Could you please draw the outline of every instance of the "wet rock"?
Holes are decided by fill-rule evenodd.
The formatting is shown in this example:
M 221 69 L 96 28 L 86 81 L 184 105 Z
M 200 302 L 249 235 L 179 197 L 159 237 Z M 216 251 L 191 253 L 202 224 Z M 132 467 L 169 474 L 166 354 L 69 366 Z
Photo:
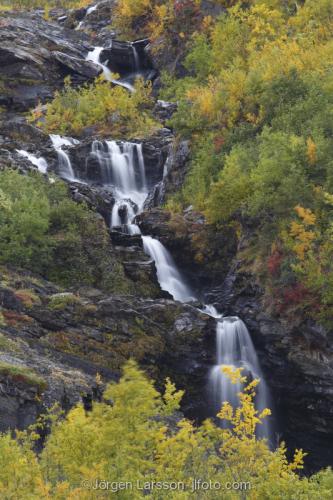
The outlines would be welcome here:
M 149 44 L 149 40 L 145 39 L 132 42 L 125 42 L 117 40 L 113 40 L 110 48 L 107 48 L 102 51 L 100 58 L 102 63 L 106 64 L 112 72 L 119 74 L 121 77 L 133 73 L 151 71 L 153 68 L 152 63 L 145 49 L 145 47 Z
M 234 232 L 229 228 L 225 228 L 217 233 L 216 228 L 207 224 L 202 214 L 190 209 L 181 214 L 173 214 L 160 208 L 153 208 L 144 212 L 136 217 L 136 222 L 144 234 L 150 234 L 156 237 L 169 249 L 179 267 L 189 278 L 193 286 L 202 293 L 211 289 L 225 279 L 236 250 L 236 240 Z
M 65 26 L 68 28 L 75 29 L 79 32 L 90 32 L 96 41 L 95 45 L 99 46 L 103 45 L 103 42 L 109 41 L 112 34 L 110 30 L 110 26 L 112 22 L 112 16 L 115 0 L 103 0 L 105 1 L 95 2 L 86 8 L 73 10 L 69 13 L 65 22 Z
M 168 102 L 160 100 L 157 100 L 157 102 L 154 109 L 154 113 L 155 115 L 160 121 L 165 123 L 165 122 L 171 118 L 173 114 L 177 111 L 177 107 L 178 107 L 176 103 Z
M 98 67 L 93 63 L 88 61 L 82 61 L 82 58 L 74 57 L 70 55 L 56 51 L 52 51 L 52 57 L 62 65 L 64 66 L 65 70 L 76 73 L 82 75 L 88 79 L 93 79 L 97 77 L 102 71 L 102 69 Z
M 143 246 L 141 235 L 132 235 L 116 230 L 114 230 L 110 232 L 112 244 L 116 246 L 129 247 L 135 246 L 136 247 L 142 248 Z
M 75 201 L 82 202 L 86 203 L 90 208 L 96 211 L 101 214 L 109 228 L 111 221 L 111 216 L 112 208 L 114 204 L 115 200 L 112 192 L 108 189 L 89 185 L 77 182 L 70 182 L 70 188 L 72 196 Z

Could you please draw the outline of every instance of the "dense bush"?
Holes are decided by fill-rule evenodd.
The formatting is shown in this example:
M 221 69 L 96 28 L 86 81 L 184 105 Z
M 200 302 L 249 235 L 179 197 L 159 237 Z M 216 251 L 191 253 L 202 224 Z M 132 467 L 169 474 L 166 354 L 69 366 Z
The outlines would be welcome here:
M 39 123 L 46 131 L 72 135 L 77 135 L 86 127 L 94 127 L 99 133 L 114 137 L 128 138 L 135 137 L 142 137 L 154 131 L 158 126 L 151 115 L 152 101 L 150 95 L 151 90 L 149 85 L 145 85 L 142 80 L 137 80 L 134 93 L 130 93 L 121 86 L 113 86 L 108 82 L 100 78 L 93 84 L 74 89 L 71 85 L 70 80 L 66 79 L 64 90 L 56 93 L 55 97 L 47 106 L 45 121 Z M 38 110 L 33 113 L 32 119 L 39 119 Z
M 183 192 L 177 195 L 176 203 L 191 204 L 203 211 L 211 222 L 218 224 L 233 224 L 239 228 L 256 230 L 253 240 L 252 258 L 258 260 L 254 268 L 261 269 L 261 277 L 269 281 L 275 295 L 280 290 L 278 302 L 283 300 L 285 288 L 301 286 L 307 290 L 307 302 L 312 297 L 311 314 L 328 323 L 333 316 L 333 287 L 332 246 L 333 216 L 332 209 L 333 101 L 331 68 L 333 61 L 333 6 L 329 0 L 306 0 L 303 6 L 286 1 L 257 0 L 250 2 L 236 2 L 226 13 L 193 36 L 193 44 L 185 63 L 190 75 L 178 81 L 164 75 L 165 87 L 161 97 L 178 100 L 178 110 L 170 122 L 174 128 L 192 140 L 194 150 L 191 168 Z M 301 237 L 294 232 L 297 216 L 295 209 L 299 206 L 313 212 L 315 219 L 313 230 L 314 236 L 301 253 L 294 250 Z M 281 250 L 282 263 L 279 272 L 270 274 L 266 265 L 277 246 Z
M 87 414 L 81 406 L 71 410 L 64 420 L 53 414 L 51 432 L 39 457 L 31 450 L 37 436 L 34 432 L 18 433 L 16 440 L 8 434 L 0 436 L 0 490 L 2 498 L 29 499 L 86 499 L 109 498 L 122 481 L 131 484 L 118 492 L 119 499 L 136 499 L 145 498 L 149 492 L 153 499 L 191 499 L 236 499 L 240 498 L 257 499 L 281 498 L 332 499 L 333 475 L 331 470 L 323 471 L 309 478 L 300 478 L 298 473 L 302 468 L 304 453 L 300 450 L 296 451 L 293 459 L 289 464 L 283 444 L 276 451 L 270 451 L 265 441 L 255 439 L 255 430 L 269 412 L 265 410 L 260 416 L 255 409 L 253 402 L 255 388 L 258 381 L 250 382 L 241 396 L 241 405 L 237 413 L 226 402 L 218 417 L 230 423 L 230 429 L 222 429 L 208 420 L 198 428 L 185 418 L 172 425 L 174 411 L 178 408 L 182 394 L 167 380 L 164 396 L 156 391 L 153 384 L 136 366 L 133 362 L 129 362 L 119 383 L 109 385 L 105 393 L 105 399 L 110 403 L 95 403 L 92 411 Z M 191 492 L 193 478 L 221 485 L 221 489 L 212 487 Z M 241 372 L 229 372 L 232 379 L 239 379 Z M 145 482 L 156 484 L 154 488 L 147 486 L 143 492 Z M 156 486 L 157 482 L 166 482 L 166 488 Z M 167 485 L 181 484 L 171 490 Z
M 109 237 L 106 228 L 85 205 L 76 203 L 70 199 L 66 185 L 61 180 L 51 184 L 38 174 L 21 175 L 13 170 L 0 171 L 0 263 L 23 267 L 38 273 L 62 285 L 94 284 L 109 290 L 116 288 L 122 291 L 126 282 L 122 274 L 122 269 L 113 260 L 110 250 Z

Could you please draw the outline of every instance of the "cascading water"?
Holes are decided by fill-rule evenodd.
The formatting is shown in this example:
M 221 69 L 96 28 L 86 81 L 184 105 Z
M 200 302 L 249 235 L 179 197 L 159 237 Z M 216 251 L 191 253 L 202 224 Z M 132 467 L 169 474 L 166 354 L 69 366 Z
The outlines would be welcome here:
M 207 306 L 203 311 L 215 318 L 217 322 L 216 329 L 216 364 L 211 370 L 209 378 L 209 387 L 211 398 L 214 408 L 214 412 L 217 413 L 224 402 L 228 402 L 234 407 L 239 406 L 239 400 L 238 393 L 242 391 L 243 386 L 241 382 L 236 383 L 232 383 L 229 378 L 223 371 L 223 367 L 242 368 L 242 375 L 246 376 L 248 381 L 255 379 L 260 379 L 260 383 L 256 390 L 256 397 L 255 404 L 258 411 L 271 407 L 269 392 L 262 373 L 254 346 L 249 333 L 243 321 L 237 317 L 224 317 L 218 314 L 216 310 L 213 306 Z M 257 433 L 258 437 L 266 437 L 271 444 L 272 442 L 272 431 L 271 418 L 269 417 L 263 420 L 262 425 L 257 427 Z
M 135 44 L 132 43 L 133 58 L 134 62 L 134 72 L 137 73 L 139 72 L 140 68 L 140 62 L 139 57 Z
M 116 200 L 113 207 L 111 217 L 111 228 L 121 227 L 124 232 L 131 234 L 141 234 L 138 226 L 132 223 L 135 216 L 142 211 L 144 203 L 148 195 L 144 160 L 142 150 L 142 144 L 127 142 L 118 143 L 115 141 L 94 141 L 92 145 L 91 155 L 96 158 L 100 167 L 100 174 L 103 185 L 111 187 Z
M 62 137 L 58 135 L 52 135 L 51 133 L 50 138 L 58 156 L 58 164 L 59 176 L 69 181 L 77 180 L 74 173 L 70 159 L 67 153 L 63 151 L 62 146 L 71 146 L 80 142 L 76 140 L 69 138 Z
M 150 236 L 142 236 L 145 252 L 155 261 L 158 280 L 162 290 L 168 291 L 174 298 L 176 300 L 183 302 L 188 302 L 196 300 L 190 288 L 185 283 L 171 255 L 159 240 L 155 239 Z
M 134 217 L 142 210 L 149 191 L 147 185 L 144 159 L 142 151 L 142 145 L 128 142 L 118 143 L 114 141 L 99 142 L 95 141 L 92 146 L 91 154 L 95 156 L 100 166 L 102 183 L 111 186 L 115 195 L 116 201 L 112 210 L 111 221 L 111 228 L 120 228 L 124 232 L 131 234 L 141 234 L 139 227 L 133 223 Z M 239 318 L 233 317 L 223 318 L 212 305 L 206 305 L 202 311 L 216 319 L 216 343 L 217 361 L 210 374 L 209 383 L 215 414 L 219 411 L 224 401 L 229 401 L 235 408 L 239 403 L 238 393 L 242 390 L 241 384 L 232 384 L 222 370 L 223 366 L 232 366 L 238 368 L 243 368 L 243 374 L 247 376 L 249 380 L 259 377 L 261 381 L 257 389 L 256 406 L 259 411 L 269 406 L 269 394 L 259 364 L 256 353 L 246 326 Z M 149 236 L 142 236 L 145 251 L 155 262 L 159 284 L 163 290 L 168 291 L 177 301 L 186 302 L 196 300 L 195 295 L 185 281 L 178 269 L 171 255 L 160 241 Z M 270 422 L 266 419 L 258 431 L 258 436 L 271 439 Z
M 38 171 L 44 174 L 47 172 L 48 166 L 48 165 L 46 161 L 43 157 L 38 157 L 24 150 L 16 150 L 19 155 L 26 158 L 34 165 L 38 168 Z
M 96 4 L 88 8 L 86 12 L 86 16 L 88 16 L 93 12 L 97 10 L 98 6 L 98 4 Z
M 94 63 L 102 68 L 104 77 L 106 80 L 116 85 L 122 86 L 131 92 L 134 92 L 134 86 L 128 82 L 121 80 L 117 80 L 113 78 L 113 75 L 105 63 L 104 65 L 100 60 L 101 53 L 105 49 L 102 47 L 95 47 L 93 50 L 89 51 L 85 59 Z

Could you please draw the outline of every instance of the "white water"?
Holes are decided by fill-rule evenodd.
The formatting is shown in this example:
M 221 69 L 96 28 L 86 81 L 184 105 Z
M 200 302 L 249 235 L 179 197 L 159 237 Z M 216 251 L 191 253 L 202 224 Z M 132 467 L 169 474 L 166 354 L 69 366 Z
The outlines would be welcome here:
M 238 394 L 243 388 L 243 384 L 239 382 L 235 384 L 231 382 L 229 378 L 223 371 L 223 367 L 242 368 L 242 375 L 247 377 L 247 383 L 258 378 L 260 382 L 256 389 L 256 395 L 255 402 L 257 411 L 261 411 L 265 408 L 270 408 L 271 404 L 269 394 L 250 335 L 243 321 L 236 317 L 223 317 L 217 313 L 216 309 L 212 306 L 206 306 L 204 311 L 217 319 L 216 334 L 216 364 L 211 370 L 209 378 L 209 382 L 211 397 L 214 407 L 215 412 L 219 411 L 224 402 L 229 402 L 235 409 L 239 404 L 239 399 Z M 269 417 L 264 419 L 262 424 L 257 427 L 257 435 L 272 440 L 270 419 Z
M 109 69 L 105 64 L 101 63 L 100 58 L 101 52 L 105 49 L 102 47 L 95 47 L 92 51 L 88 52 L 88 53 L 85 60 L 90 61 L 101 67 L 103 71 L 104 78 L 114 84 L 121 86 L 125 88 L 131 92 L 135 91 L 134 87 L 130 83 L 114 79 L 112 73 Z
M 91 154 L 96 157 L 100 168 L 100 175 L 103 185 L 111 187 L 113 191 L 116 201 L 113 207 L 111 217 L 111 228 L 117 227 L 121 227 L 123 231 L 132 234 L 141 234 L 138 226 L 133 223 L 135 216 L 142 211 L 144 203 L 148 195 L 145 167 L 142 149 L 142 144 L 127 142 L 118 143 L 115 141 L 94 141 L 92 145 Z
M 139 228 L 134 222 L 134 217 L 143 210 L 144 203 L 148 195 L 148 190 L 142 144 L 127 142 L 118 143 L 114 141 L 93 141 L 91 155 L 95 156 L 100 167 L 101 179 L 104 185 L 112 187 L 116 200 L 112 209 L 111 218 L 111 228 L 117 228 L 121 227 L 122 231 L 131 234 L 142 234 Z M 196 299 L 190 289 L 185 283 L 170 254 L 159 241 L 149 236 L 143 236 L 144 251 L 155 261 L 158 278 L 161 288 L 172 294 L 175 299 L 185 302 Z
M 75 177 L 74 171 L 72 167 L 70 159 L 67 152 L 63 151 L 62 146 L 69 146 L 80 143 L 74 139 L 51 134 L 50 138 L 58 156 L 58 164 L 59 176 L 69 181 L 77 180 Z
M 98 4 L 96 4 L 92 6 L 87 9 L 86 16 L 88 16 L 93 12 L 97 10 L 98 6 Z
M 34 165 L 38 168 L 38 171 L 44 174 L 47 172 L 48 166 L 47 162 L 46 161 L 43 157 L 38 157 L 24 150 L 16 150 L 18 154 L 26 158 Z
M 145 251 L 155 262 L 158 280 L 162 290 L 168 291 L 174 298 L 176 300 L 183 302 L 188 302 L 196 299 L 191 290 L 185 283 L 171 255 L 159 240 L 155 239 L 150 236 L 142 236 Z
M 243 368 L 243 375 L 247 376 L 249 381 L 255 378 L 260 378 L 260 383 L 257 389 L 256 406 L 259 411 L 270 406 L 268 392 L 251 338 L 245 324 L 237 317 L 223 318 L 212 305 L 206 305 L 202 311 L 216 319 L 216 365 L 210 370 L 209 383 L 212 401 L 216 415 L 225 400 L 235 407 L 239 405 L 238 393 L 242 390 L 242 384 L 232 384 L 228 377 L 222 371 L 223 366 L 232 366 L 238 368 Z M 142 145 L 126 142 L 120 144 L 114 141 L 94 141 L 91 154 L 96 156 L 100 166 L 103 183 L 112 186 L 116 199 L 111 216 L 111 228 L 121 227 L 123 232 L 131 234 L 141 234 L 139 227 L 134 222 L 135 216 L 142 211 L 148 192 L 144 159 L 142 151 Z M 144 250 L 155 262 L 158 280 L 162 290 L 168 291 L 175 299 L 184 302 L 189 302 L 197 299 L 186 284 L 171 255 L 160 241 L 149 236 L 142 236 Z M 270 439 L 270 425 L 266 418 L 258 430 L 258 436 Z
M 137 73 L 139 72 L 140 66 L 139 56 L 135 45 L 133 43 L 132 45 L 133 56 L 134 62 L 134 72 Z

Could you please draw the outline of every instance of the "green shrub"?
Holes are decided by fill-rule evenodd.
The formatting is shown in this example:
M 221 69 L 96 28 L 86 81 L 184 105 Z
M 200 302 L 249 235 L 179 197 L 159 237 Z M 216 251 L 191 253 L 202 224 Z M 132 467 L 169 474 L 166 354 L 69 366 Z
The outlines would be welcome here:
M 55 310 L 62 310 L 66 308 L 67 306 L 71 306 L 80 305 L 81 301 L 79 297 L 78 296 L 71 293 L 60 293 L 50 297 L 49 308 Z
M 110 291 L 115 287 L 121 292 L 126 290 L 127 283 L 122 268 L 112 257 L 108 232 L 104 223 L 83 204 L 77 204 L 69 198 L 68 188 L 64 182 L 58 180 L 51 184 L 36 172 L 25 176 L 11 170 L 0 171 L 0 198 L 2 202 L 0 213 L 0 263 L 12 265 L 28 269 L 64 286 L 87 285 L 95 285 Z
M 332 87 L 333 37 L 332 3 L 328 0 L 307 0 L 295 9 L 290 1 L 258 0 L 251 2 L 224 2 L 229 11 L 207 24 L 208 28 L 194 35 L 193 42 L 185 62 L 190 76 L 178 79 L 163 75 L 163 97 L 178 101 L 178 109 L 170 121 L 170 125 L 187 138 L 192 139 L 192 161 L 182 192 L 174 197 L 174 204 L 181 202 L 203 211 L 211 223 L 232 225 L 248 236 L 251 227 L 251 244 L 247 252 L 248 261 L 256 261 L 253 268 L 272 295 L 278 312 L 286 314 L 288 301 L 293 309 L 303 306 L 325 324 L 332 324 L 333 300 L 331 249 L 332 245 L 333 141 Z M 297 206 L 312 211 L 316 220 L 315 237 L 304 261 L 307 267 L 295 257 L 294 247 L 299 244 L 300 235 L 290 234 Z M 281 272 L 276 271 L 271 277 L 267 267 L 277 247 L 281 260 Z
M 224 498 L 230 500 L 245 498 L 250 500 L 275 498 L 331 500 L 333 490 L 333 475 L 330 469 L 324 470 L 308 478 L 299 476 L 303 466 L 304 453 L 297 449 L 291 462 L 286 458 L 286 447 L 282 444 L 272 452 L 265 441 L 255 439 L 255 429 L 270 412 L 265 410 L 259 414 L 254 405 L 256 380 L 247 386 L 240 396 L 241 404 L 237 412 L 226 402 L 217 417 L 229 422 L 229 429 L 222 429 L 209 420 L 197 427 L 186 418 L 174 423 L 174 413 L 178 408 L 183 394 L 167 379 L 163 396 L 156 390 L 152 381 L 146 378 L 133 362 L 128 362 L 119 383 L 108 384 L 104 397 L 113 404 L 95 403 L 91 412 L 86 412 L 81 405 L 71 410 L 65 418 L 57 418 L 56 414 L 50 415 L 51 431 L 47 436 L 45 446 L 38 457 L 32 450 L 36 435 L 34 426 L 31 433 L 18 433 L 16 441 L 10 434 L 0 435 L 0 493 L 2 498 L 60 499 L 77 498 L 88 500 L 113 497 L 118 487 L 118 496 L 121 500 L 146 498 L 148 493 L 154 499 L 213 499 Z M 192 491 L 193 478 L 219 486 Z M 120 491 L 121 483 L 128 483 L 123 487 Z
M 53 8 L 78 8 L 87 6 L 92 2 L 89 0 L 0 0 L 0 10 L 11 10 L 9 9 L 18 10 L 31 10 L 39 8 L 43 8 L 47 10 Z
M 95 127 L 99 133 L 118 138 L 143 137 L 152 133 L 160 127 L 152 117 L 151 110 L 153 105 L 150 95 L 151 89 L 150 85 L 145 85 L 142 80 L 137 80 L 135 87 L 136 91 L 132 93 L 120 86 L 112 86 L 109 82 L 100 78 L 90 85 L 85 85 L 76 89 L 72 87 L 70 81 L 66 80 L 64 90 L 56 93 L 54 99 L 47 106 L 45 122 L 39 122 L 40 126 L 48 132 L 73 135 L 78 135 L 86 127 Z M 32 114 L 32 121 L 38 117 L 38 110 Z

